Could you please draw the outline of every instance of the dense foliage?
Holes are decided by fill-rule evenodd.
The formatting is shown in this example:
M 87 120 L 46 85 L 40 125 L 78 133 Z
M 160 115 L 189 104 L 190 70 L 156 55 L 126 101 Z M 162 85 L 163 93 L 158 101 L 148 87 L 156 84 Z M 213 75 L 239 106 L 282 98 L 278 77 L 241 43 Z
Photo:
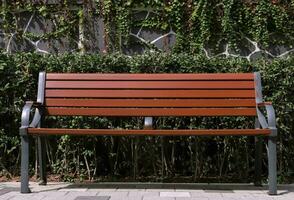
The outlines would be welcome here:
M 134 73 L 138 72 L 149 73 L 181 73 L 246 72 L 261 71 L 264 90 L 264 96 L 267 101 L 272 101 L 276 110 L 279 133 L 278 140 L 278 158 L 279 182 L 285 182 L 293 176 L 294 164 L 294 134 L 294 100 L 294 58 L 256 61 L 251 63 L 244 59 L 211 59 L 198 55 L 153 53 L 138 55 L 132 57 L 119 54 L 107 55 L 84 55 L 72 54 L 43 56 L 29 53 L 21 53 L 19 54 L 0 54 L 0 167 L 2 176 L 18 175 L 20 160 L 20 146 L 18 132 L 18 128 L 20 124 L 20 113 L 25 100 L 32 100 L 36 99 L 37 77 L 39 71 L 44 70 L 51 72 L 106 72 L 117 73 L 121 72 Z M 188 177 L 188 181 L 210 181 L 210 177 L 215 181 L 248 181 L 253 175 L 254 147 L 254 137 L 248 137 L 103 137 L 50 137 L 46 144 L 49 163 L 48 170 L 53 174 L 59 174 L 62 180 L 72 180 L 76 178 L 96 180 L 105 176 L 113 179 L 129 177 L 135 177 L 140 180 L 165 180 L 170 177 L 176 176 L 180 178 Z M 76 128 L 76 127 L 87 128 L 142 128 L 142 118 L 107 118 L 73 117 L 69 118 L 59 117 L 52 117 L 45 120 L 52 126 Z M 212 128 L 253 126 L 246 118 L 237 118 L 233 120 L 225 118 L 156 118 L 156 127 L 161 128 Z M 264 146 L 263 153 L 264 180 L 266 178 L 266 152 Z M 31 151 L 31 169 L 34 169 L 35 153 Z

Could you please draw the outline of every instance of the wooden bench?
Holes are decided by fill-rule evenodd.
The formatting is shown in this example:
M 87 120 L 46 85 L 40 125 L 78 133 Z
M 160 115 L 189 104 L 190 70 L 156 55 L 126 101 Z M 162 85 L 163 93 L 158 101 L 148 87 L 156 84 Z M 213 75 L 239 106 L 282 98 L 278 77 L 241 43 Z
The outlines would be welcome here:
M 213 74 L 96 74 L 50 73 L 40 72 L 39 77 L 37 102 L 26 102 L 22 112 L 22 118 L 20 130 L 21 140 L 21 193 L 29 193 L 29 136 L 38 136 L 38 150 L 41 182 L 46 185 L 45 154 L 44 135 L 123 135 L 178 136 L 238 136 L 242 135 L 249 136 L 266 136 L 268 142 L 269 194 L 277 194 L 276 153 L 276 140 L 277 132 L 275 115 L 273 107 L 270 102 L 263 102 L 261 88 L 261 79 L 259 73 L 235 73 Z M 163 116 L 238 116 L 255 116 L 255 129 L 236 129 L 236 127 L 228 127 L 228 129 L 213 129 L 159 130 L 152 129 L 152 117 L 159 117 Z M 145 117 L 145 128 L 141 130 L 90 129 L 42 128 L 41 124 L 44 116 L 112 116 Z M 260 137 L 256 137 L 256 157 L 255 161 L 256 185 L 260 184 L 261 162 Z M 267 113 L 267 119 L 259 109 L 264 106 Z M 30 121 L 30 113 L 34 107 L 34 118 Z

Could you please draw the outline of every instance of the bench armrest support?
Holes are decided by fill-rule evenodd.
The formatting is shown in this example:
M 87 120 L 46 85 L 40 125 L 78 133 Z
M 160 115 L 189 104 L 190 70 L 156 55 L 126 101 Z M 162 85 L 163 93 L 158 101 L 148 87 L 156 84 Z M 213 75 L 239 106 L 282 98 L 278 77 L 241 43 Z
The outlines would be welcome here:
M 262 102 L 258 103 L 259 108 L 260 107 L 263 107 L 267 105 L 272 105 L 272 102 Z
M 27 101 L 24 106 L 22 110 L 21 120 L 20 135 L 27 135 L 27 128 L 32 127 L 36 127 L 39 123 L 41 119 L 41 110 L 40 112 L 41 107 L 41 103 L 31 101 Z M 31 124 L 30 121 L 30 116 L 31 110 L 34 106 L 36 108 Z
M 267 128 L 272 130 L 271 136 L 275 136 L 277 135 L 276 120 L 275 111 L 273 107 L 271 102 L 262 102 L 257 104 L 257 111 L 258 119 L 262 127 L 263 128 Z M 265 107 L 266 111 L 267 119 L 266 121 L 266 117 L 263 114 L 259 109 L 259 107 Z
M 144 120 L 144 129 L 153 129 L 153 118 L 151 117 L 145 117 Z

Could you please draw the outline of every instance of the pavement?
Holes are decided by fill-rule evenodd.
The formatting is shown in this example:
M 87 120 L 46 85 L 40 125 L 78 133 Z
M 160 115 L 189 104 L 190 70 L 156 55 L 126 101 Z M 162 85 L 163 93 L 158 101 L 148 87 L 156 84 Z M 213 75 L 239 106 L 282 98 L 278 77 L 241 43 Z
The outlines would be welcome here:
M 39 186 L 36 182 L 31 182 L 30 187 L 33 193 L 27 194 L 22 194 L 19 192 L 20 182 L 2 182 L 0 185 L 0 200 L 227 200 L 272 200 L 277 199 L 290 200 L 294 200 L 294 184 L 283 185 L 279 185 L 278 190 L 278 195 L 268 195 L 267 186 L 258 187 L 248 184 L 210 184 L 188 183 L 136 183 L 132 182 L 122 183 L 114 183 L 116 182 L 106 183 L 78 184 L 55 182 L 51 182 L 44 186 Z

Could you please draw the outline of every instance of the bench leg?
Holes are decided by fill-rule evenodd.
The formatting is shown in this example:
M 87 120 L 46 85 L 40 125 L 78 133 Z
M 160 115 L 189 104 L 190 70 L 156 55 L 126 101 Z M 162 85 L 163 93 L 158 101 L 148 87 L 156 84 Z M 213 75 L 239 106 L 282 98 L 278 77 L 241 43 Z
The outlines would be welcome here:
M 21 136 L 21 193 L 29 193 L 31 192 L 29 188 L 29 136 L 25 135 Z
M 269 137 L 268 142 L 268 162 L 269 184 L 269 194 L 272 195 L 276 195 L 277 193 L 277 163 L 276 146 L 276 137 Z
M 259 136 L 256 136 L 255 139 L 255 174 L 254 185 L 257 186 L 262 186 L 261 180 L 262 168 L 262 140 L 264 139 Z
M 262 186 L 261 182 L 262 166 L 262 140 L 264 139 L 259 136 L 256 136 L 255 139 L 255 170 L 254 185 L 257 186 Z M 258 129 L 260 128 L 260 123 L 257 117 L 255 120 L 255 128 Z
M 40 176 L 40 180 L 39 185 L 46 185 L 47 183 L 46 166 L 46 149 L 45 138 L 41 136 L 39 136 L 38 139 L 38 156 L 39 166 Z

